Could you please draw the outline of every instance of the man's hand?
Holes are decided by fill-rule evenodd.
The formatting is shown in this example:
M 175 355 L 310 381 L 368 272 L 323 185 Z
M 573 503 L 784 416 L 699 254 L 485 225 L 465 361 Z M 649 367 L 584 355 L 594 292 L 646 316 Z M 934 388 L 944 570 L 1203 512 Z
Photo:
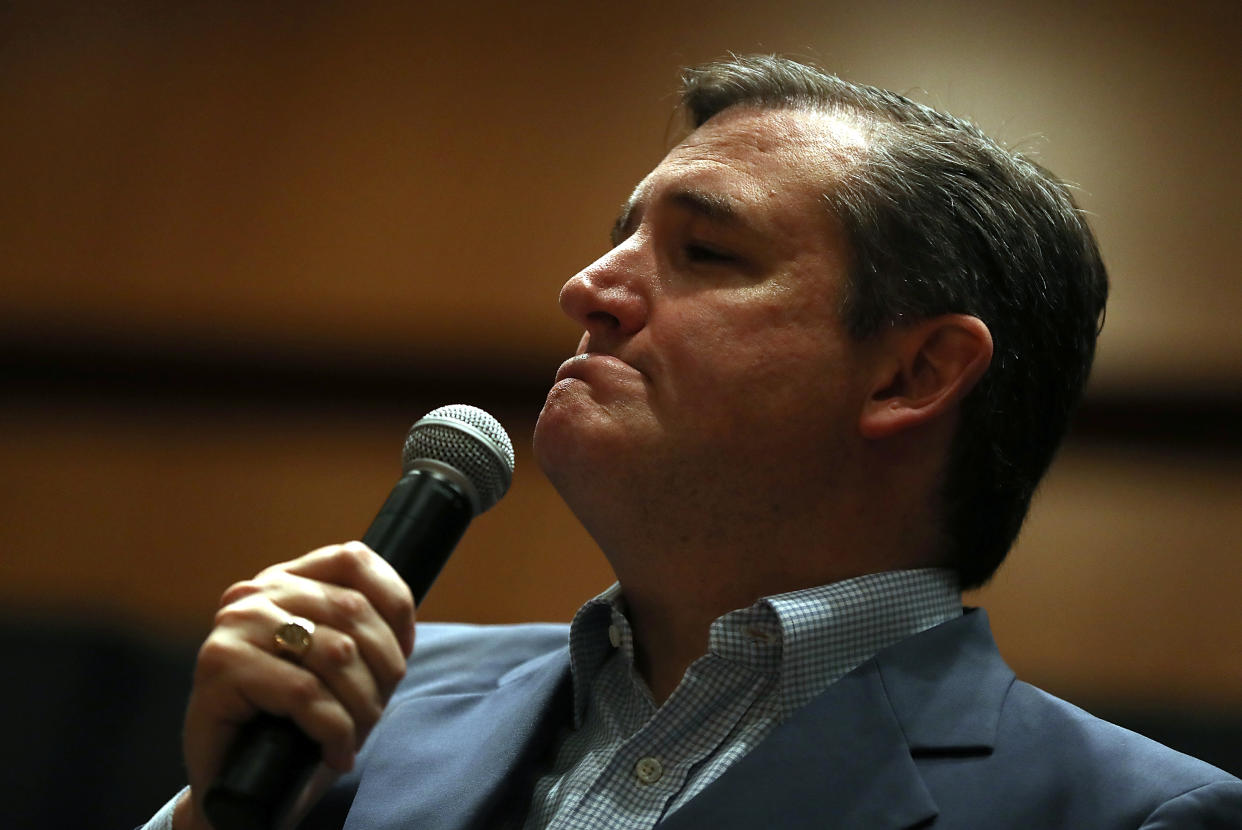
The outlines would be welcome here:
M 209 827 L 198 800 L 217 774 L 238 729 L 261 711 L 289 718 L 322 747 L 324 765 L 335 773 L 347 771 L 402 676 L 414 643 L 415 608 L 411 591 L 387 562 L 359 541 L 319 549 L 295 560 L 267 568 L 252 579 L 237 583 L 224 591 L 214 627 L 199 652 L 185 724 L 184 749 L 191 788 L 177 806 L 173 826 L 179 830 L 202 830 Z M 296 616 L 315 624 L 311 646 L 297 662 L 279 655 L 274 638 L 276 629 Z M 331 776 L 317 775 L 317 781 L 326 782 Z

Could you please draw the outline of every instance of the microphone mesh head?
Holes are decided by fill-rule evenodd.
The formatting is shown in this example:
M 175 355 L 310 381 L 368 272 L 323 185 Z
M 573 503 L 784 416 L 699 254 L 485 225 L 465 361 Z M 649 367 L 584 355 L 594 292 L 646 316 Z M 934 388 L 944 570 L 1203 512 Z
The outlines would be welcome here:
M 459 404 L 440 407 L 429 413 L 412 426 L 406 438 L 403 453 L 403 471 L 407 472 L 419 466 L 419 461 L 432 460 L 452 468 L 463 475 L 473 485 L 478 497 L 477 514 L 489 509 L 505 494 L 509 486 L 515 464 L 515 457 L 510 438 L 497 420 L 485 411 L 473 406 Z

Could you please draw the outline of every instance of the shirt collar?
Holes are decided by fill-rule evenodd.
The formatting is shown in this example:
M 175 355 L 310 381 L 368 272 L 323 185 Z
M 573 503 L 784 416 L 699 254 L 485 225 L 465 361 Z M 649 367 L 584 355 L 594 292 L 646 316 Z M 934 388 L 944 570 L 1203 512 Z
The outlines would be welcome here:
M 835 583 L 765 598 L 755 605 L 769 607 L 779 623 L 783 650 L 780 662 L 779 694 L 783 717 L 799 709 L 831 685 L 882 650 L 913 635 L 962 615 L 960 588 L 954 572 L 935 568 L 875 573 Z
M 624 605 L 619 584 L 615 583 L 607 589 L 581 606 L 570 624 L 570 665 L 573 687 L 575 729 L 580 725 L 589 697 L 590 688 L 605 662 L 615 648 L 612 641 L 616 637 L 626 655 L 629 665 L 633 666 L 633 643 L 632 632 L 622 610 Z M 615 635 L 610 630 L 618 618 L 624 625 L 618 628 Z
M 955 574 L 947 569 L 931 568 L 875 573 L 830 584 L 762 598 L 750 607 L 729 612 L 711 623 L 708 653 L 751 669 L 776 674 L 778 701 L 783 719 L 879 651 L 921 631 L 961 615 L 960 591 Z M 570 652 L 575 724 L 581 721 L 595 677 L 614 650 L 619 650 L 633 673 L 634 645 L 619 584 L 615 584 L 580 607 L 570 627 Z

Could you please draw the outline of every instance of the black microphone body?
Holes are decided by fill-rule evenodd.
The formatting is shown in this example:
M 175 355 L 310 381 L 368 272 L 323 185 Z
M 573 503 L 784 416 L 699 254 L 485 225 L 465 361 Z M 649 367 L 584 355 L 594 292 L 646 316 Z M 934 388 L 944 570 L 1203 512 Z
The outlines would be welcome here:
M 471 407 L 443 407 L 415 424 L 406 443 L 405 473 L 393 489 L 361 541 L 386 559 L 411 588 L 416 604 L 420 604 L 473 517 L 502 496 L 512 470 L 512 449 L 503 430 L 489 415 Z M 216 830 L 273 830 L 289 810 L 321 760 L 320 747 L 288 719 L 262 713 L 241 729 L 203 803 L 204 811 Z M 455 462 L 473 459 L 421 457 L 426 448 L 415 445 L 416 430 L 438 413 L 448 409 L 474 410 L 467 415 L 485 418 L 504 441 L 500 442 L 490 428 L 483 438 L 507 446 L 507 470 L 499 470 L 504 482 L 482 481 L 474 468 L 463 473 Z M 436 427 L 461 431 L 460 424 L 437 422 Z M 497 455 L 504 454 L 504 448 L 487 448 Z M 444 455 L 440 446 L 431 451 Z
M 450 481 L 433 471 L 414 470 L 402 477 L 393 490 L 361 541 L 386 559 L 411 588 L 416 605 L 420 605 L 474 515 L 468 497 Z

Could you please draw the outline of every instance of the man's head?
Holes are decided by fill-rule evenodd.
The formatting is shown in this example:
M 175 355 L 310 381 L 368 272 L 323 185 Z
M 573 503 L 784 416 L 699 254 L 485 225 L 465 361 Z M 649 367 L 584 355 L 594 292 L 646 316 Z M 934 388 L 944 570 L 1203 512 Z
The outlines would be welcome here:
M 708 562 L 720 566 L 719 579 L 752 578 L 757 587 L 798 587 L 871 570 L 941 562 L 956 567 L 966 585 L 982 582 L 1004 557 L 1086 377 L 1106 284 L 1094 245 L 1065 189 L 1035 166 L 1002 150 L 973 128 L 881 90 L 850 85 L 806 67 L 776 58 L 747 58 L 688 70 L 683 102 L 694 129 L 635 190 L 616 224 L 613 250 L 571 279 L 562 290 L 561 307 L 586 330 L 577 356 L 563 365 L 540 418 L 534 442 L 539 462 L 607 553 L 646 548 L 636 570 L 645 577 L 655 547 L 668 568 L 679 545 L 691 580 Z M 806 572 L 806 547 L 828 548 L 840 569 Z
M 1035 487 L 1051 460 L 1087 378 L 1107 294 L 1107 277 L 1093 237 L 1066 186 L 1034 162 L 999 146 L 972 125 L 878 88 L 851 84 L 801 64 L 774 57 L 745 57 L 690 69 L 684 74 L 683 105 L 696 129 L 727 110 L 750 108 L 831 113 L 851 121 L 859 131 L 859 151 L 831 173 L 834 180 L 823 192 L 824 206 L 843 227 L 852 254 L 843 317 L 851 336 L 863 341 L 885 330 L 948 313 L 970 314 L 986 323 L 995 347 L 991 366 L 962 404 L 941 495 L 950 562 L 967 588 L 986 581 L 1003 560 L 1022 523 Z
M 565 283 L 560 305 L 585 331 L 577 356 L 563 364 L 534 434 L 537 456 L 551 479 L 608 554 L 630 548 L 673 549 L 672 537 L 719 552 L 721 560 L 747 544 L 741 537 L 748 529 L 771 542 L 774 509 L 802 517 L 812 511 L 794 506 L 794 499 L 822 501 L 821 491 L 846 488 L 840 470 L 857 467 L 843 462 L 859 405 L 864 397 L 861 346 L 838 322 L 848 261 L 846 245 L 835 220 L 820 205 L 827 171 L 838 165 L 842 142 L 837 121 L 790 112 L 723 114 L 681 143 L 636 187 L 612 230 L 613 249 Z M 642 544 L 631 536 L 649 531 Z

